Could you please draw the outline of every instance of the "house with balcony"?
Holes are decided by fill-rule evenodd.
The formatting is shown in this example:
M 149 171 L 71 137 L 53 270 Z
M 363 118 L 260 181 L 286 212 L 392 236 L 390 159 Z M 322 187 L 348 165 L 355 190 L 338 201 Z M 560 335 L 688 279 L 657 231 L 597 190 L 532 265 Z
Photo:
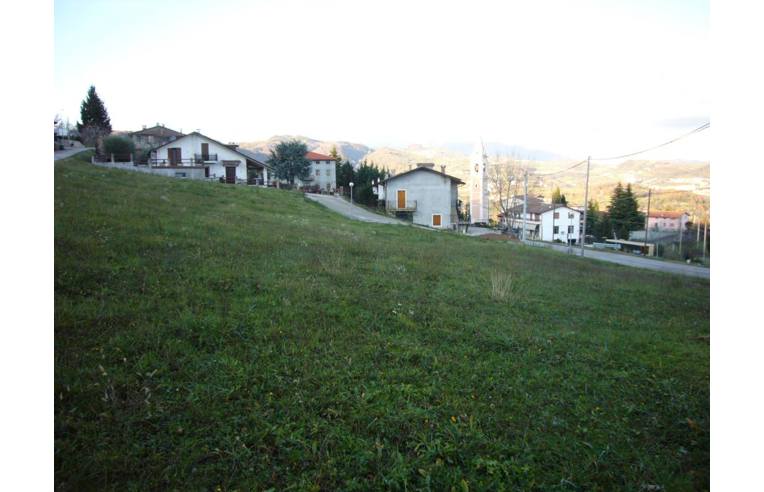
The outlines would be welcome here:
M 526 239 L 546 241 L 557 241 L 565 243 L 576 244 L 580 241 L 582 211 L 565 205 L 545 203 L 541 197 L 528 196 L 525 208 L 525 215 L 523 215 L 523 196 L 515 196 L 510 199 L 510 205 L 506 214 L 499 214 L 499 221 L 520 234 L 524 225 Z
M 433 163 L 421 163 L 411 170 L 392 176 L 381 182 L 381 188 L 378 192 L 379 199 L 384 200 L 386 210 L 390 213 L 399 216 L 410 217 L 413 223 L 436 228 L 451 228 L 458 223 L 457 209 L 458 193 L 458 186 L 463 185 L 463 181 L 445 173 L 445 166 L 441 166 L 440 171 L 435 170 Z
M 164 170 L 180 177 L 222 179 L 227 183 L 243 183 L 269 185 L 269 167 L 264 163 L 258 160 L 253 153 L 239 148 L 237 144 L 225 144 L 197 132 L 192 133 L 179 137 L 152 150 L 148 163 L 151 168 L 158 170 Z

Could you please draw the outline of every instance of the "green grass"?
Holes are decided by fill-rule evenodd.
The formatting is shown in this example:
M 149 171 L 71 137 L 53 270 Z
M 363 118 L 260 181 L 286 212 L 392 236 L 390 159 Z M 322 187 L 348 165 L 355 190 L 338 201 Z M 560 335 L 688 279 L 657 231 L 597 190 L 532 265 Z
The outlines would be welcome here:
M 84 155 L 55 164 L 55 473 L 57 488 L 69 490 L 370 490 L 648 490 L 655 484 L 669 491 L 709 488 L 709 282 L 581 259 L 541 249 L 398 226 L 350 222 L 293 192 L 178 180 L 89 166 Z M 512 275 L 507 295 L 492 296 L 494 280 Z

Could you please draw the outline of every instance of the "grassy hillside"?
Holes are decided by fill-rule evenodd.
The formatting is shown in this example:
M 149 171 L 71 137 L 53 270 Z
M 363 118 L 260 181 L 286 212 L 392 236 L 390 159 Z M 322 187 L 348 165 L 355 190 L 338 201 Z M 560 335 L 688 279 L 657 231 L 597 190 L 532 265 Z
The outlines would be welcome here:
M 510 244 L 398 226 L 348 222 L 293 192 L 187 181 L 103 169 L 72 159 L 55 164 L 55 472 L 57 487 L 64 490 L 370 490 L 693 490 L 709 488 L 709 282 L 616 266 Z M 492 284 L 513 278 L 509 295 Z

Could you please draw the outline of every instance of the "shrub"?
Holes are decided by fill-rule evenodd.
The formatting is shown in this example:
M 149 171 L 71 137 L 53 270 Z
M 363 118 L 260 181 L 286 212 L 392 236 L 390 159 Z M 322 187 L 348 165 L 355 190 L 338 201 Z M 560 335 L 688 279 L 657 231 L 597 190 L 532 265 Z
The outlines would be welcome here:
M 126 138 L 117 136 L 110 136 L 103 139 L 103 146 L 104 152 L 107 156 L 113 154 L 117 157 L 125 158 L 129 157 L 129 154 L 134 153 L 135 147 L 132 141 Z

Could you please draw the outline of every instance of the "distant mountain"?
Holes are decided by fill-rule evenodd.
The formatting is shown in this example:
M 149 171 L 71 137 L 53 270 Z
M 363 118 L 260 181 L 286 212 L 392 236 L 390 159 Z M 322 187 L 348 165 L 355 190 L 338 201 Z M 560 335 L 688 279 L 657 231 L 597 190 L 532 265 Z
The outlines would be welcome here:
M 615 164 L 591 163 L 589 198 L 599 202 L 601 209 L 606 208 L 613 188 L 619 182 L 625 184 L 630 183 L 638 195 L 641 208 L 646 208 L 646 194 L 648 189 L 652 189 L 651 209 L 657 209 L 694 211 L 708 206 L 710 198 L 710 166 L 708 162 L 670 160 L 630 160 Z M 474 143 L 450 142 L 437 146 L 414 144 L 402 148 L 386 147 L 374 149 L 363 144 L 340 141 L 322 141 L 303 136 L 277 135 L 263 141 L 243 142 L 239 146 L 254 151 L 263 161 L 268 159 L 270 150 L 281 141 L 296 139 L 305 142 L 309 150 L 329 154 L 335 145 L 341 155 L 355 164 L 364 160 L 397 174 L 407 170 L 422 162 L 433 162 L 438 170 L 444 165 L 447 173 L 468 182 L 469 178 L 469 156 L 474 148 Z M 501 143 L 487 142 L 485 146 L 489 164 L 499 155 L 501 159 L 519 159 L 530 169 L 529 192 L 550 197 L 553 189 L 558 186 L 572 204 L 582 205 L 584 201 L 585 166 L 551 176 L 541 176 L 566 169 L 576 162 L 550 152 Z M 460 191 L 463 200 L 467 198 L 468 189 L 465 185 Z
M 270 152 L 278 143 L 289 140 L 295 139 L 303 142 L 307 145 L 308 150 L 328 155 L 334 146 L 343 159 L 349 160 L 354 163 L 358 162 L 373 149 L 362 144 L 340 141 L 322 141 L 303 136 L 295 135 L 276 135 L 264 141 L 240 142 L 240 147 L 252 151 L 263 161 L 267 160 L 270 156 Z

